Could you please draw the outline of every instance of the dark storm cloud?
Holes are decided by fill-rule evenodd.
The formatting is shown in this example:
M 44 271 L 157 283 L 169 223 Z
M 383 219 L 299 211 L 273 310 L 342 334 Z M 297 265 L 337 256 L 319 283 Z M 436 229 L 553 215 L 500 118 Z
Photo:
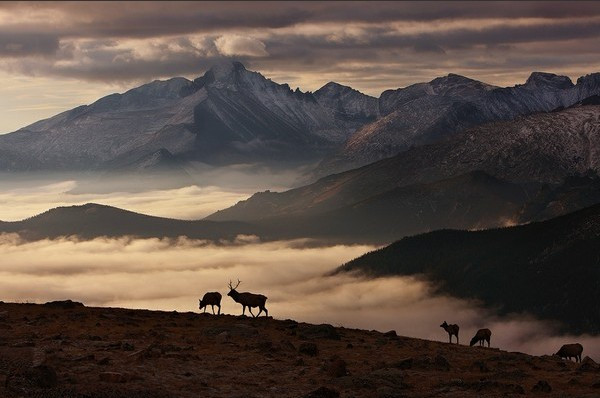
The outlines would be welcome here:
M 0 30 L 0 57 L 22 57 L 26 56 L 53 55 L 59 50 L 59 38 L 53 35 L 34 33 L 18 33 L 8 32 Z
M 339 75 L 345 84 L 359 83 L 359 89 L 375 91 L 381 87 L 394 87 L 449 72 L 476 73 L 470 77 L 481 78 L 504 67 L 503 73 L 522 76 L 527 68 L 543 69 L 558 68 L 560 73 L 573 73 L 585 67 L 590 73 L 600 66 L 595 58 L 600 50 L 593 42 L 600 39 L 600 3 L 587 2 L 208 2 L 56 2 L 52 3 L 0 3 L 0 69 L 40 76 L 74 77 L 81 80 L 111 82 L 131 82 L 182 75 L 197 76 L 221 58 L 230 57 L 241 61 L 248 67 L 274 75 L 296 76 L 290 84 L 309 84 L 308 90 Z

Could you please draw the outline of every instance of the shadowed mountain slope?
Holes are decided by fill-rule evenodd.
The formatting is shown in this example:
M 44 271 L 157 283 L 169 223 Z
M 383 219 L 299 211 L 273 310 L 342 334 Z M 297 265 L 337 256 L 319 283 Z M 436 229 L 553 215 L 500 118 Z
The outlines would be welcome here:
M 149 216 L 109 206 L 90 203 L 85 205 L 55 208 L 33 217 L 17 222 L 0 222 L 0 232 L 16 232 L 26 239 L 32 239 L 55 238 L 63 236 L 76 236 L 82 239 L 91 239 L 104 236 L 109 237 L 130 236 L 146 238 L 155 237 L 160 238 L 186 236 L 190 238 L 215 240 L 226 239 L 233 239 L 240 234 L 257 234 L 257 228 L 246 223 L 235 222 L 188 221 Z
M 565 330 L 575 333 L 600 333 L 600 290 L 597 285 L 600 280 L 600 204 L 579 211 L 543 222 L 507 228 L 477 231 L 442 230 L 405 238 L 379 250 L 366 254 L 340 267 L 337 272 L 347 272 L 356 271 L 373 277 L 389 275 L 422 275 L 438 284 L 440 291 L 459 297 L 481 300 L 487 308 L 497 308 L 500 313 L 530 313 L 540 318 L 561 321 Z
M 360 231 L 362 223 L 353 223 L 354 217 L 383 231 L 393 224 L 398 232 L 405 231 L 410 234 L 442 228 L 476 228 L 501 226 L 508 222 L 529 221 L 520 217 L 518 209 L 533 199 L 541 185 L 548 184 L 550 191 L 570 176 L 583 175 L 589 170 L 599 171 L 600 165 L 600 106 L 581 106 L 557 112 L 536 114 L 511 121 L 489 123 L 466 131 L 452 140 L 414 148 L 396 156 L 350 171 L 325 177 L 310 185 L 279 193 L 269 191 L 258 193 L 228 209 L 217 212 L 207 218 L 216 221 L 235 220 L 268 224 L 275 219 L 310 219 L 314 230 L 325 231 L 338 221 L 349 228 L 352 224 Z M 595 194 L 591 193 L 590 199 L 564 206 L 565 212 L 595 203 Z M 548 216 L 563 214 L 549 212 Z

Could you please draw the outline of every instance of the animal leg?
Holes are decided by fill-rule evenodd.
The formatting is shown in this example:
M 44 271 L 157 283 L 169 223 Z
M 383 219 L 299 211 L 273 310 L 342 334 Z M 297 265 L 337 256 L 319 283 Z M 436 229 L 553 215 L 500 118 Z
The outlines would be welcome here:
M 214 306 L 215 305 L 211 304 L 211 309 L 212 307 L 213 316 L 215 314 L 214 310 Z
M 262 311 L 262 307 L 259 307 L 259 311 L 257 315 L 257 317 L 259 317 L 263 310 Z
M 218 305 L 218 315 L 220 315 L 221 307 L 222 306 Z
M 449 334 L 449 343 L 451 343 L 451 334 Z
M 489 339 L 487 340 L 488 344 L 488 348 L 490 348 L 490 343 L 491 339 Z
M 245 310 L 246 306 L 243 306 L 243 314 L 241 315 L 245 315 Z
M 263 306 L 262 309 L 264 310 L 266 318 L 267 316 L 268 318 L 268 309 L 267 311 L 266 307 Z
M 207 312 L 206 311 L 206 307 L 204 307 L 204 309 L 203 313 Z
M 248 307 L 250 313 L 253 317 L 257 317 L 252 313 L 251 308 L 251 307 Z
M 459 338 L 457 333 L 456 337 L 457 341 L 457 345 L 459 345 Z

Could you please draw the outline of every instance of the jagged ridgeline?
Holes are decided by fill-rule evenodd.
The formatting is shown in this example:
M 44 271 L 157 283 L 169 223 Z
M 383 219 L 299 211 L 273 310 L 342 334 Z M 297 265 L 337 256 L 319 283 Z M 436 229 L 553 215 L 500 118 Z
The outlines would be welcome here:
M 457 297 L 480 299 L 487 308 L 496 308 L 501 314 L 516 313 L 528 313 L 543 319 L 560 321 L 565 331 L 576 333 L 600 333 L 600 290 L 598 284 L 600 280 L 600 204 L 547 221 L 514 227 L 479 231 L 442 230 L 405 238 L 379 250 L 364 255 L 340 267 L 337 272 L 358 272 L 373 277 L 396 275 L 424 275 L 435 283 L 441 292 Z
M 257 72 L 247 70 L 240 62 L 225 62 L 213 67 L 194 80 L 178 77 L 163 81 L 155 81 L 119 94 L 113 94 L 22 128 L 16 132 L 0 136 L 0 171 L 32 170 L 41 171 L 76 171 L 105 170 L 120 171 L 166 169 L 185 175 L 181 167 L 195 161 L 216 165 L 244 163 L 268 163 L 275 166 L 321 163 L 314 175 L 321 176 L 358 167 L 396 154 L 413 147 L 442 141 L 481 123 L 514 119 L 523 115 L 568 107 L 591 96 L 600 94 L 600 73 L 583 76 L 574 85 L 568 77 L 534 71 L 524 85 L 501 88 L 453 74 L 403 88 L 384 91 L 378 99 L 330 81 L 314 93 L 291 89 L 289 85 L 276 83 Z

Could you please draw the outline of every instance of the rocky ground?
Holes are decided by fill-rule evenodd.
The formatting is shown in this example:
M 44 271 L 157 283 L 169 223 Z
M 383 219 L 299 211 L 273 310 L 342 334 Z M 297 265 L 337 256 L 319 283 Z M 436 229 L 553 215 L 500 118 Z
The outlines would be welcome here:
M 66 301 L 42 305 L 0 303 L 0 397 L 7 397 L 239 397 L 446 397 L 489 397 L 535 395 L 553 397 L 600 397 L 600 367 L 588 357 L 580 364 L 547 356 L 539 357 L 487 348 L 460 346 L 397 336 L 393 331 L 385 333 L 302 323 L 291 320 L 257 319 L 236 316 L 88 307 Z

